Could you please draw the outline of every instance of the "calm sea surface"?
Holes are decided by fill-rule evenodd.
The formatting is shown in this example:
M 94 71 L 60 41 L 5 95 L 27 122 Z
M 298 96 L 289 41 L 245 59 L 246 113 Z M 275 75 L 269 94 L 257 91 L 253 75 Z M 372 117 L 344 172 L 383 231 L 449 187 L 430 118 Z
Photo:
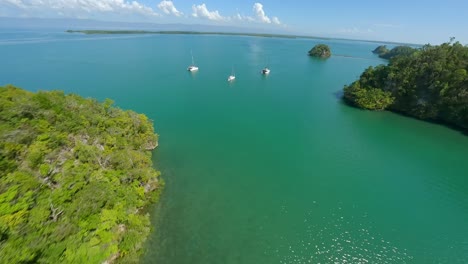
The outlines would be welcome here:
M 165 35 L 143 36 L 89 36 L 48 31 L 35 32 L 3 29 L 0 33 L 0 85 L 11 83 L 32 91 L 58 89 L 88 97 L 113 99 L 119 107 L 144 113 L 154 120 L 156 129 L 160 136 L 160 146 L 154 153 L 155 166 L 162 171 L 166 187 L 160 203 L 151 209 L 154 231 L 145 246 L 144 263 L 468 263 L 468 136 L 448 128 L 385 112 L 360 111 L 343 104 L 339 98 L 342 87 L 356 79 L 366 67 L 385 63 L 370 52 L 379 44 L 356 41 L 264 38 L 229 36 Z M 309 58 L 306 54 L 311 47 L 320 42 L 328 44 L 336 55 L 325 61 Z M 201 70 L 193 75 L 185 69 L 191 62 L 190 49 Z M 233 67 L 238 79 L 230 85 L 226 80 Z M 271 69 L 271 76 L 263 77 L 259 72 L 267 63 Z

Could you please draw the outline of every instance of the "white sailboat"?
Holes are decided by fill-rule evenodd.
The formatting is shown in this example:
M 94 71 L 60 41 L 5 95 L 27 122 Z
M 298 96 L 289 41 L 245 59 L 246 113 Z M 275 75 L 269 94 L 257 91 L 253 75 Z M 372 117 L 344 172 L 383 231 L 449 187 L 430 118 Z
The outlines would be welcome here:
M 268 62 L 266 67 L 262 69 L 261 73 L 264 75 L 268 75 L 270 72 L 270 70 L 268 66 Z
M 197 71 L 200 69 L 195 65 L 193 55 L 191 50 L 192 63 L 187 69 L 188 71 L 193 72 Z
M 234 81 L 236 77 L 235 76 L 234 72 L 234 68 L 232 68 L 232 72 L 230 76 L 228 77 L 227 81 L 230 82 Z
M 262 69 L 261 73 L 265 75 L 268 75 L 270 73 L 270 69 L 267 67 L 266 67 Z

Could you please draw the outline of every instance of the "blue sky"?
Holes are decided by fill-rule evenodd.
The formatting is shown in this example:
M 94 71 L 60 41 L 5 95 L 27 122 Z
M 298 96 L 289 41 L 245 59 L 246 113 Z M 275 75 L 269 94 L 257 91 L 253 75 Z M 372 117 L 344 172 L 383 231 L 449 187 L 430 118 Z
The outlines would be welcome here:
M 427 43 L 438 44 L 449 40 L 452 36 L 464 44 L 468 43 L 468 0 L 438 0 L 414 1 L 408 0 L 376 1 L 358 0 L 354 1 L 336 0 L 319 1 L 313 0 L 280 1 L 276 0 L 256 0 L 252 1 L 242 0 L 232 1 L 198 0 L 74 0 L 0 0 L 0 16 L 9 17 L 77 18 L 111 21 L 167 23 L 202 24 L 236 26 L 265 29 L 282 33 L 287 32 L 318 36 L 406 42 L 423 44 Z

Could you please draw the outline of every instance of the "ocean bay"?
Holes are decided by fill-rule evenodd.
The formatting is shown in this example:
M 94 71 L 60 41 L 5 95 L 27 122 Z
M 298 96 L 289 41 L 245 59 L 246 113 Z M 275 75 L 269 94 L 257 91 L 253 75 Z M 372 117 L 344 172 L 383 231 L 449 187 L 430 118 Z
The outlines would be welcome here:
M 159 148 L 155 152 L 156 167 L 162 171 L 166 186 L 160 205 L 150 209 L 153 215 L 154 231 L 146 246 L 147 252 L 142 259 L 144 263 L 264 263 L 344 262 L 397 263 L 465 263 L 467 259 L 468 183 L 466 179 L 468 138 L 458 131 L 390 113 L 362 111 L 343 104 L 339 97 L 342 86 L 357 79 L 365 67 L 386 63 L 370 52 L 379 44 L 359 41 L 264 38 L 257 37 L 172 35 L 104 37 L 73 35 L 60 32 L 43 32 L 40 40 L 32 32 L 18 35 L 0 34 L 0 54 L 4 61 L 0 68 L 0 84 L 10 83 L 29 90 L 58 89 L 100 99 L 111 98 L 120 107 L 144 113 L 154 120 L 156 130 L 160 136 Z M 325 61 L 309 58 L 306 53 L 314 44 L 327 43 L 336 55 Z M 200 70 L 192 75 L 185 70 L 191 62 L 190 49 Z M 259 73 L 268 61 L 272 73 L 266 78 Z M 225 81 L 234 66 L 237 80 L 231 84 Z

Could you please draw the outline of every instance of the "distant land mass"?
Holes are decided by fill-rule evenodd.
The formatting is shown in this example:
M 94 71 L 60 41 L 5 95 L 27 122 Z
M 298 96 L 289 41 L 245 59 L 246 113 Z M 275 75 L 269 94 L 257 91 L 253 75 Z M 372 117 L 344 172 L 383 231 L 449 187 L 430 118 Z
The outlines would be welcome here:
M 283 34 L 295 34 L 287 30 L 270 30 L 262 28 L 235 26 L 224 26 L 200 24 L 192 24 L 170 23 L 165 24 L 137 22 L 125 22 L 103 21 L 88 19 L 81 19 L 59 18 L 52 19 L 38 18 L 20 18 L 0 17 L 0 28 L 23 29 L 62 29 L 60 30 L 75 29 L 104 30 L 119 30 L 164 31 L 190 31 L 213 32 L 235 32 L 258 33 Z
M 92 35 L 93 34 L 178 34 L 213 35 L 224 35 L 245 36 L 266 37 L 289 38 L 304 38 L 325 39 L 330 39 L 328 38 L 305 36 L 288 35 L 280 34 L 258 33 L 249 33 L 227 32 L 209 32 L 187 31 L 157 31 L 135 30 L 67 30 L 66 33 L 80 33 Z
M 238 35 L 248 35 L 252 36 L 271 35 L 275 37 L 281 37 L 292 36 L 296 38 L 323 39 L 327 40 L 331 39 L 355 41 L 363 41 L 373 43 L 383 43 L 401 45 L 413 45 L 415 44 L 387 41 L 355 39 L 337 37 L 330 35 L 318 36 L 314 36 L 291 30 L 284 28 L 277 28 L 271 29 L 256 27 L 230 26 L 209 25 L 205 24 L 184 24 L 178 23 L 166 24 L 162 24 L 143 22 L 128 22 L 106 21 L 87 19 L 53 18 L 24 18 L 0 17 L 0 30 L 4 29 L 31 30 L 56 30 L 81 29 L 103 31 L 142 31 L 159 32 L 159 34 L 165 34 L 161 32 L 180 32 L 175 34 L 190 34 L 190 32 L 196 32 L 199 34 L 218 34 L 235 33 Z
M 389 60 L 394 57 L 399 56 L 408 56 L 417 51 L 417 48 L 415 48 L 408 46 L 397 46 L 393 48 L 390 50 L 385 46 L 387 45 L 382 45 L 371 51 L 375 54 L 378 54 L 379 57 L 385 59 Z
M 338 38 L 324 37 L 301 35 L 285 34 L 263 33 L 236 32 L 212 31 L 202 31 L 180 30 L 172 31 L 172 30 L 150 31 L 152 30 L 138 30 L 116 29 L 118 30 L 110 29 L 111 30 L 99 29 L 75 30 L 69 29 L 65 31 L 68 33 L 80 33 L 90 35 L 95 35 L 130 34 L 178 34 L 213 35 L 221 35 L 244 36 L 264 37 L 287 38 L 317 39 L 324 40 L 330 40 L 335 39 L 335 40 L 358 41 L 363 41 L 373 43 L 403 44 L 403 43 L 390 42 L 378 41 L 366 40 L 344 39 Z M 404 44 L 406 45 L 416 45 L 414 44 Z

